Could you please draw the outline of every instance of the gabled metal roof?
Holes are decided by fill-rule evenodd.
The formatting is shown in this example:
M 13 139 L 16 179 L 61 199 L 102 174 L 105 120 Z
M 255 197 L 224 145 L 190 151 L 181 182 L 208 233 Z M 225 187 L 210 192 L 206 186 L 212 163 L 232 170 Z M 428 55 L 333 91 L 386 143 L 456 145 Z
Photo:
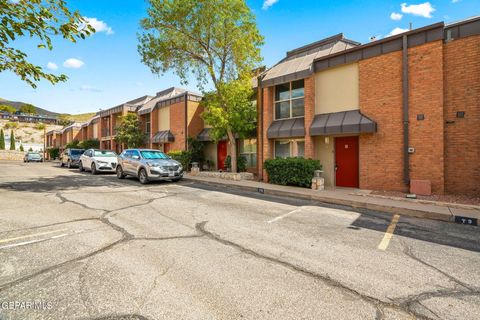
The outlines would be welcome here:
M 359 45 L 360 43 L 344 38 L 343 33 L 327 38 L 305 46 L 287 52 L 287 56 L 278 63 L 268 70 L 265 73 L 262 79 L 262 86 L 266 87 L 305 78 L 313 73 L 313 61 L 318 58 L 349 49 Z

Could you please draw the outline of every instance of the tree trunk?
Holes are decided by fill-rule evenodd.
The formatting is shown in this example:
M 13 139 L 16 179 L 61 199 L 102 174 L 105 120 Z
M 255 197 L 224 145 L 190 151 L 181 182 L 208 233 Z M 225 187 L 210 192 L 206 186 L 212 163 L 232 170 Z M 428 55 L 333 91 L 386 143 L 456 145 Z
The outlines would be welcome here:
M 236 173 L 237 171 L 237 157 L 236 140 L 234 135 L 232 131 L 231 130 L 227 130 L 227 133 L 228 139 L 230 143 L 230 150 L 231 164 L 231 168 L 230 168 L 232 173 Z

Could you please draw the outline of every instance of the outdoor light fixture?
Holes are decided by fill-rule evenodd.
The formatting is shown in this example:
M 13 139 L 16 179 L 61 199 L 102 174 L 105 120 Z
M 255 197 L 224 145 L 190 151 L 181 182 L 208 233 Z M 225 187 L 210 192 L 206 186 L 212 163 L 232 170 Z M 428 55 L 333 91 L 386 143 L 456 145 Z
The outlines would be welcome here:
M 456 117 L 459 118 L 465 118 L 465 111 L 457 111 L 456 113 Z
M 424 114 L 417 114 L 417 120 L 419 120 L 420 121 L 425 119 L 425 118 Z

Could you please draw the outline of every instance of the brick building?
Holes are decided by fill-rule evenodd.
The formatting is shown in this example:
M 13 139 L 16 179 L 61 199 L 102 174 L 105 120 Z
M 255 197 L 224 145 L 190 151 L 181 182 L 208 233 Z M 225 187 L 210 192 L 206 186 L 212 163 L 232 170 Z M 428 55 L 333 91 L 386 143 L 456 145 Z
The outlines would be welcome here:
M 409 187 L 430 186 L 433 193 L 480 194 L 480 17 L 447 25 L 439 23 L 362 45 L 338 35 L 288 52 L 285 58 L 258 78 L 258 113 L 259 121 L 258 176 L 264 180 L 269 180 L 261 165 L 266 158 L 296 156 L 319 159 L 323 166 L 326 185 L 388 190 L 409 191 Z
M 98 120 L 98 129 L 100 144 L 100 148 L 115 151 L 118 153 L 122 152 L 125 147 L 123 145 L 116 143 L 115 139 L 116 135 L 116 128 L 121 124 L 121 117 L 126 115 L 129 113 L 136 113 L 137 109 L 153 98 L 150 96 L 146 95 L 111 108 L 98 112 L 99 119 Z

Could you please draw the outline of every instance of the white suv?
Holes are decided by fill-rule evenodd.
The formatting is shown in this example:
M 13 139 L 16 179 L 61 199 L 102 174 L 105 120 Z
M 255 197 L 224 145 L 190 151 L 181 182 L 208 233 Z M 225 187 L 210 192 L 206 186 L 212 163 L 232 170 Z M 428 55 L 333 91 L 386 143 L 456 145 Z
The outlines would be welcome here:
M 81 172 L 86 170 L 90 170 L 92 174 L 96 174 L 100 172 L 115 172 L 118 163 L 117 159 L 117 155 L 115 152 L 108 150 L 89 149 L 84 152 L 80 158 L 79 165 L 79 169 Z

